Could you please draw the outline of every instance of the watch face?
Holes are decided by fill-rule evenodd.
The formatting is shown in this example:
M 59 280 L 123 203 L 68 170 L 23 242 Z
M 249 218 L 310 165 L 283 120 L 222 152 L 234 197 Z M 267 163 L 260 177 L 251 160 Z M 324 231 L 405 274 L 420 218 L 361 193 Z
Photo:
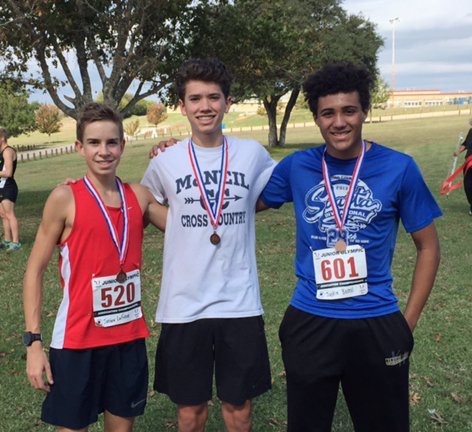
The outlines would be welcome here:
M 24 345 L 28 346 L 31 345 L 32 341 L 32 333 L 30 332 L 25 332 L 23 335 L 23 341 Z
M 25 332 L 23 335 L 23 342 L 25 346 L 31 346 L 31 344 L 35 341 L 41 341 L 42 339 L 41 334 L 34 334 L 30 332 Z

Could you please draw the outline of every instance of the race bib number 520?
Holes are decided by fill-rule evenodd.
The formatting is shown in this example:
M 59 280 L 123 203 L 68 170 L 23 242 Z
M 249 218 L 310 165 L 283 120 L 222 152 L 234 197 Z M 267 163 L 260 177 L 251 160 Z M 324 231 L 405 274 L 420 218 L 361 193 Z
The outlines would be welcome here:
M 140 274 L 139 269 L 126 273 L 126 280 L 121 283 L 116 280 L 116 276 L 107 276 L 92 279 L 93 299 L 93 312 L 96 326 L 107 327 L 122 324 L 138 319 L 142 317 L 141 298 L 141 291 Z

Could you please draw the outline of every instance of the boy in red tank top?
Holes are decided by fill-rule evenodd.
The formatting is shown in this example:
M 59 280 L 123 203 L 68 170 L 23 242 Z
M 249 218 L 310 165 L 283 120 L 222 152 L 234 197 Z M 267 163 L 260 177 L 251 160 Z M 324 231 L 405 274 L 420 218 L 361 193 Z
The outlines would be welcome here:
M 168 210 L 156 202 L 151 193 L 143 185 L 123 183 L 116 174 L 125 143 L 121 116 L 114 110 L 102 104 L 92 103 L 85 107 L 77 123 L 76 149 L 86 161 L 87 173 L 79 182 L 54 188 L 47 200 L 25 273 L 23 294 L 26 331 L 23 338 L 27 351 L 27 376 L 32 386 L 47 393 L 42 409 L 42 420 L 56 426 L 62 431 L 86 431 L 103 411 L 106 431 L 132 431 L 134 418 L 144 413 L 148 383 L 148 369 L 145 339 L 149 334 L 143 315 L 141 303 L 141 278 L 143 228 L 149 222 L 163 231 Z M 41 320 L 43 275 L 57 245 L 59 249 L 59 267 L 63 298 L 56 317 L 48 357 L 43 350 L 41 332 Z

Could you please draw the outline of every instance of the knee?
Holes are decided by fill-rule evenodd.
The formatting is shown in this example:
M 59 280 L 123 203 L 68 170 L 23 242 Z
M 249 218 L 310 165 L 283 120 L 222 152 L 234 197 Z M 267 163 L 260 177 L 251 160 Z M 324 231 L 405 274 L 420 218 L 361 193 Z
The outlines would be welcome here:
M 180 432 L 203 432 L 204 430 L 208 414 L 208 407 L 206 403 L 205 404 L 188 406 L 186 405 L 179 405 L 178 410 L 178 423 Z
M 223 416 L 228 432 L 250 432 L 252 429 L 252 405 L 250 400 L 246 400 L 242 405 L 235 405 L 223 402 L 222 408 L 223 412 Z

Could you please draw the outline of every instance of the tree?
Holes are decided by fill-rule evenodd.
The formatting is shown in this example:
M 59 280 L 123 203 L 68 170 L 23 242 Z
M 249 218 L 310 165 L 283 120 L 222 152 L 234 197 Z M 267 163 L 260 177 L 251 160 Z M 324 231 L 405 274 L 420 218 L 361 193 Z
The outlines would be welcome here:
M 62 115 L 59 109 L 53 105 L 46 104 L 42 104 L 36 112 L 35 117 L 36 125 L 39 132 L 47 134 L 50 139 L 51 134 L 56 133 L 60 131 L 62 125 L 61 120 Z
M 389 84 L 378 74 L 375 82 L 375 86 L 372 92 L 372 99 L 371 104 L 373 108 L 385 108 L 387 102 L 390 96 L 390 91 Z
M 167 119 L 166 108 L 164 104 L 160 103 L 156 103 L 148 106 L 147 111 L 147 118 L 148 122 L 152 124 L 156 127 L 160 123 Z
M 28 94 L 24 89 L 12 82 L 4 81 L 0 81 L 0 126 L 5 128 L 10 136 L 16 136 L 33 131 L 36 129 L 35 120 L 35 114 L 38 104 L 32 104 L 28 103 Z
M 146 100 L 140 100 L 131 108 L 126 111 L 123 116 L 124 118 L 128 118 L 132 116 L 141 116 L 146 115 L 147 111 L 147 107 L 152 103 Z M 133 94 L 127 92 L 122 98 L 117 108 L 121 111 L 127 106 L 133 97 Z M 96 101 L 102 103 L 104 102 L 104 96 L 101 91 L 96 98 Z
M 137 119 L 128 122 L 124 124 L 124 130 L 127 135 L 133 137 L 138 134 L 140 122 L 139 119 Z
M 179 51 L 182 56 L 186 35 L 179 29 L 199 11 L 196 2 L 185 0 L 98 0 L 93 2 L 84 0 L 57 1 L 39 0 L 2 0 L 0 7 L 0 58 L 5 66 L 3 75 L 46 90 L 57 107 L 67 115 L 77 119 L 80 108 L 93 100 L 93 72 L 100 80 L 105 103 L 117 108 L 125 93 L 136 83 L 132 97 L 122 109 L 124 117 L 141 100 L 163 90 L 173 75 L 176 64 L 180 64 Z M 32 62 L 37 65 L 38 73 L 31 73 L 28 68 Z
M 340 6 L 340 0 L 292 0 L 288 3 L 284 0 L 234 0 L 234 2 L 221 1 L 207 7 L 206 15 L 199 15 L 201 31 L 197 38 L 191 41 L 194 52 L 198 52 L 202 55 L 211 55 L 219 57 L 233 73 L 235 78 L 234 95 L 238 99 L 252 97 L 259 99 L 266 110 L 269 126 L 269 146 L 284 145 L 288 122 L 301 90 L 301 85 L 308 74 L 314 72 L 326 63 L 333 61 L 351 61 L 363 64 L 375 70 L 377 50 L 382 46 L 382 39 L 377 35 L 373 24 L 361 17 L 348 15 Z M 288 96 L 278 135 L 277 118 L 277 106 L 284 95 Z

